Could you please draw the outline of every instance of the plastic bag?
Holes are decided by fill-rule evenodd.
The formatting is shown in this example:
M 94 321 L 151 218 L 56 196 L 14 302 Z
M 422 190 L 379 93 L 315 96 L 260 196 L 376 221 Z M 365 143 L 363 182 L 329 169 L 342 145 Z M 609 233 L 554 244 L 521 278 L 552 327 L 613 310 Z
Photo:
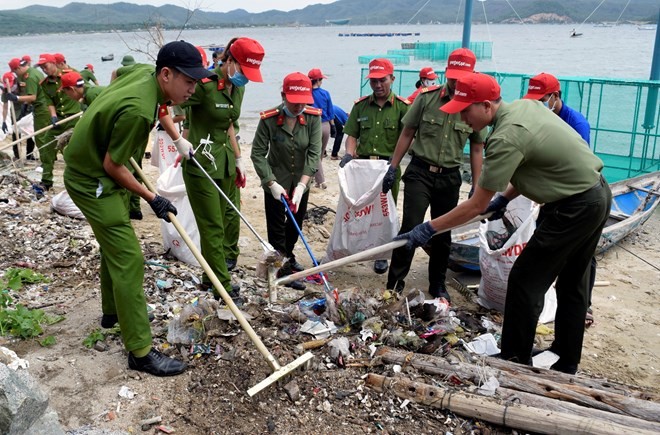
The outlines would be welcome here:
M 165 131 L 155 130 L 153 136 L 154 138 L 151 155 L 151 162 L 152 166 L 158 167 L 161 174 L 169 167 L 173 165 L 178 155 L 177 149 L 172 140 Z
M 66 190 L 54 195 L 51 201 L 51 206 L 53 210 L 62 215 L 67 216 L 78 219 L 85 219 L 85 217 L 78 207 L 75 204 L 71 198 Z
M 399 229 L 399 222 L 395 204 L 390 190 L 386 195 L 382 193 L 382 181 L 389 164 L 383 160 L 356 159 L 351 161 L 343 168 L 339 169 L 338 174 L 340 193 L 333 230 L 326 252 L 325 261 L 331 261 L 376 247 L 392 241 Z M 391 256 L 391 252 L 385 252 L 370 258 L 385 260 Z

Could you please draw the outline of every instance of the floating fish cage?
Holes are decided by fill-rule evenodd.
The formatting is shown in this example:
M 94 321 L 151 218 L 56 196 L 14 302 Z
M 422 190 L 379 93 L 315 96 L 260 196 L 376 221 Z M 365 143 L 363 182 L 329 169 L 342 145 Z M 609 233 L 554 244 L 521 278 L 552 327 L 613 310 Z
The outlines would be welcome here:
M 443 41 L 439 42 L 426 42 L 402 43 L 402 49 L 408 50 L 408 54 L 419 60 L 440 61 L 448 59 L 451 52 L 462 47 L 461 41 Z M 478 59 L 492 59 L 492 42 L 470 42 L 469 47 L 475 54 Z
M 382 54 L 380 55 L 373 55 L 359 56 L 357 61 L 361 64 L 368 64 L 372 60 L 378 58 L 385 58 L 390 60 L 393 65 L 410 65 L 410 57 L 406 55 L 400 55 Z

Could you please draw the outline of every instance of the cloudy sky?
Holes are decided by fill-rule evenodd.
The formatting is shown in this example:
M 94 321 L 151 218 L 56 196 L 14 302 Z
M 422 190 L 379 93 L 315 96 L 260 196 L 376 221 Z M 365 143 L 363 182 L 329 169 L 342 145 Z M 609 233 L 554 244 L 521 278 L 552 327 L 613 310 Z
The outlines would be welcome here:
M 258 12 L 275 9 L 286 11 L 303 8 L 311 4 L 317 4 L 321 3 L 325 4 L 334 2 L 335 0 L 253 0 L 247 1 L 243 0 L 121 0 L 130 3 L 160 6 L 167 4 L 171 4 L 182 7 L 194 7 L 202 9 L 206 11 L 225 12 L 240 8 L 247 10 L 249 12 Z M 18 2 L 15 0 L 0 0 L 0 10 L 12 9 L 16 9 L 31 5 L 38 4 L 56 7 L 60 7 L 72 2 L 72 0 L 22 0 Z M 108 4 L 117 2 L 120 0 L 76 0 L 84 3 L 93 4 Z

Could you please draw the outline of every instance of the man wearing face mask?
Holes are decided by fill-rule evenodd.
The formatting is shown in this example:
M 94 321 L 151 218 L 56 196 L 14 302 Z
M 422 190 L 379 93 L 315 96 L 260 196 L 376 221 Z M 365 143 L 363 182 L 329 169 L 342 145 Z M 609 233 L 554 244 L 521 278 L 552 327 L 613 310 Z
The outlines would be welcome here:
M 388 174 L 394 174 L 406 152 L 410 149 L 412 158 L 402 178 L 405 184 L 402 225 L 399 234 L 407 232 L 422 222 L 429 206 L 432 217 L 437 217 L 457 206 L 462 181 L 460 170 L 463 159 L 463 150 L 468 140 L 470 141 L 470 159 L 473 179 L 475 185 L 480 177 L 483 155 L 483 145 L 487 129 L 476 131 L 460 119 L 460 115 L 444 113 L 439 109 L 453 99 L 457 79 L 473 73 L 477 57 L 468 48 L 453 50 L 449 57 L 445 73 L 448 82 L 444 85 L 425 88 L 419 94 L 403 119 L 403 128 L 394 152 Z M 449 301 L 445 281 L 452 235 L 448 232 L 432 239 L 428 265 L 429 293 L 432 297 L 443 297 Z M 392 260 L 386 287 L 402 292 L 415 252 L 404 247 L 393 251 Z M 383 181 L 383 193 L 392 188 L 394 178 L 386 176 Z
M 526 99 L 531 99 L 540 101 L 574 129 L 585 141 L 589 146 L 590 142 L 590 124 L 581 113 L 571 108 L 562 101 L 560 83 L 556 77 L 547 73 L 542 73 L 531 78 L 529 82 L 528 91 L 526 95 L 521 98 Z
M 419 93 L 423 91 L 424 88 L 428 88 L 437 84 L 437 79 L 438 77 L 432 67 L 425 67 L 420 70 L 419 76 L 420 78 L 419 82 L 420 86 L 407 98 L 410 102 L 412 104 Z
M 279 106 L 261 113 L 252 147 L 251 159 L 264 191 L 264 200 L 269 243 L 289 260 L 278 271 L 279 276 L 289 275 L 294 272 L 294 265 L 298 264 L 293 250 L 299 236 L 294 223 L 289 220 L 281 200 L 282 196 L 288 201 L 299 228 L 302 228 L 303 220 L 307 207 L 310 182 L 316 171 L 321 155 L 322 142 L 321 109 L 305 106 L 314 103 L 311 80 L 304 73 L 296 72 L 288 75 L 284 78 L 282 90 L 282 102 Z M 305 285 L 300 281 L 294 281 L 285 285 L 298 290 L 305 290 Z

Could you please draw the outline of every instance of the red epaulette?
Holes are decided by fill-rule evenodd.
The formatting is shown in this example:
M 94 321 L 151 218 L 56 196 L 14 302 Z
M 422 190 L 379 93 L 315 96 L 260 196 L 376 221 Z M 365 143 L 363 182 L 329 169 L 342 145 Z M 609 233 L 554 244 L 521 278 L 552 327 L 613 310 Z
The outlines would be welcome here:
M 169 113 L 167 104 L 163 104 L 159 106 L 158 111 L 158 119 L 160 119 L 168 115 Z
M 412 104 L 411 101 L 406 98 L 402 97 L 398 95 L 397 94 L 396 98 L 405 104 L 408 105 Z
M 321 116 L 322 114 L 322 110 L 323 109 L 306 106 L 303 113 L 312 115 Z
M 261 119 L 265 119 L 270 118 L 277 115 L 280 112 L 279 109 L 275 108 L 276 109 L 272 109 L 260 112 L 260 117 Z
M 356 104 L 368 98 L 369 96 L 370 95 L 365 95 L 367 96 L 364 96 L 358 99 L 354 100 L 354 104 Z
M 208 78 L 203 78 L 201 79 L 201 83 L 205 84 L 210 82 L 214 79 L 206 77 Z
M 433 85 L 435 86 L 426 87 L 422 88 L 420 92 L 421 93 L 425 93 L 437 90 L 441 88 L 441 86 L 439 85 Z

